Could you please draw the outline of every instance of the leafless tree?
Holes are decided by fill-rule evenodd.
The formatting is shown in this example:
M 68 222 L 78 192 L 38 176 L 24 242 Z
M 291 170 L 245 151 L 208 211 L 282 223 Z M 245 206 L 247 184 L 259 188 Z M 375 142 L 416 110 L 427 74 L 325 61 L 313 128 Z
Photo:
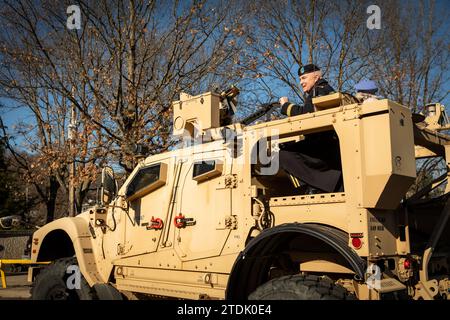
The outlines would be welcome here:
M 364 63 L 354 48 L 361 40 L 367 31 L 364 18 L 365 12 L 358 1 L 325 1 L 319 0 L 285 1 L 270 1 L 260 0 L 251 4 L 249 10 L 253 19 L 252 27 L 249 31 L 254 57 L 256 78 L 262 88 L 266 88 L 266 95 L 273 98 L 281 96 L 280 92 L 286 93 L 294 99 L 303 100 L 303 95 L 299 89 L 297 71 L 299 66 L 310 63 L 320 66 L 326 76 L 337 90 L 348 89 L 352 79 Z
M 438 10 L 443 10 L 432 0 L 422 0 L 415 2 L 407 2 L 392 0 L 386 0 L 379 4 L 382 14 L 382 30 L 369 32 L 365 42 L 365 56 L 368 64 L 366 69 L 367 77 L 371 77 L 379 82 L 382 95 L 409 107 L 414 111 L 422 111 L 424 106 L 429 103 L 443 101 L 447 97 L 449 92 L 446 88 L 449 80 L 449 35 L 445 26 L 445 16 Z
M 0 39 L 1 53 L 0 86 L 1 94 L 31 112 L 33 119 L 21 132 L 27 148 L 34 151 L 40 164 L 51 179 L 53 194 L 59 190 L 67 191 L 68 180 L 67 165 L 74 158 L 77 163 L 78 205 L 82 196 L 93 177 L 95 166 L 107 158 L 118 163 L 129 173 L 135 166 L 133 146 L 139 142 L 150 147 L 149 154 L 159 153 L 170 147 L 171 103 L 181 91 L 196 93 L 217 82 L 223 88 L 238 80 L 240 65 L 235 63 L 241 41 L 235 26 L 241 19 L 236 6 L 228 7 L 229 3 L 198 1 L 189 3 L 174 1 L 165 2 L 149 1 L 80 1 L 82 26 L 80 30 L 69 30 L 66 26 L 68 2 L 50 0 L 39 2 L 24 0 L 19 2 L 4 1 L 0 14 L 1 24 L 4 30 Z M 76 149 L 71 150 L 66 136 L 71 106 L 75 106 L 77 113 Z M 30 174 L 37 171 L 30 163 L 26 168 Z

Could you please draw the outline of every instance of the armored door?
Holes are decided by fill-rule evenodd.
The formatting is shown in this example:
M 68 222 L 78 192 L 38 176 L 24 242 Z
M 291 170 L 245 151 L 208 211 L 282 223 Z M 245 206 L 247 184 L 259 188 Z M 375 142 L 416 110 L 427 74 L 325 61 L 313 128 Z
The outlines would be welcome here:
M 184 261 L 216 256 L 220 255 L 231 231 L 230 221 L 231 217 L 231 184 L 234 177 L 230 175 L 231 167 L 223 157 L 211 152 L 197 155 L 191 162 L 187 164 L 182 176 L 176 214 L 173 222 L 175 227 L 174 238 L 174 248 L 180 258 Z

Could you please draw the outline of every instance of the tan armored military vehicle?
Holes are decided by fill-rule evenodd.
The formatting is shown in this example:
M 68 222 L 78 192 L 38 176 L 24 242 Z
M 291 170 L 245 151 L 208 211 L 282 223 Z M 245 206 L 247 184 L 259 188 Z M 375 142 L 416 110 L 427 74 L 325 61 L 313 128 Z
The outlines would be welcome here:
M 450 137 L 439 132 L 446 127 L 444 107 L 439 104 L 427 106 L 427 118 L 412 114 L 408 108 L 386 99 L 360 102 L 343 92 L 313 99 L 316 112 L 248 125 L 264 111 L 239 123 L 223 122 L 227 108 L 234 107 L 236 91 L 230 90 L 221 95 L 211 92 L 195 96 L 181 94 L 180 100 L 173 103 L 173 135 L 181 140 L 178 148 L 142 160 L 118 191 L 111 168 L 103 169 L 99 203 L 76 217 L 59 219 L 42 227 L 33 235 L 32 261 L 53 261 L 43 269 L 29 269 L 29 280 L 34 281 L 31 296 L 35 299 L 130 299 L 155 296 L 198 299 L 444 299 L 450 295 L 449 271 L 450 235 L 448 223 L 450 183 L 446 185 L 450 155 Z M 298 179 L 283 170 L 278 155 L 285 146 L 308 140 L 314 133 L 334 131 L 338 136 L 343 192 L 321 193 L 303 192 Z M 416 160 L 442 156 L 446 161 L 443 175 L 429 178 L 430 183 L 414 194 L 408 191 L 416 178 Z M 445 194 L 431 198 L 426 195 L 437 187 L 445 189 Z M 276 105 L 267 105 L 265 111 Z

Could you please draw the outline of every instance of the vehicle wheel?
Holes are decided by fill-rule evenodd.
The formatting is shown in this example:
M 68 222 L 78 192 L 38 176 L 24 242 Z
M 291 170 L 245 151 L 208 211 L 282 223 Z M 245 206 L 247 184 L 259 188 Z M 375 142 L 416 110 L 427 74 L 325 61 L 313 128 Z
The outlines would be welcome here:
M 249 300 L 354 300 L 356 299 L 354 295 L 349 293 L 344 287 L 337 285 L 330 279 L 325 277 L 320 277 L 313 275 L 290 275 L 271 280 L 258 287 L 254 292 L 249 295 Z
M 42 269 L 35 279 L 31 289 L 31 298 L 34 300 L 93 300 L 95 297 L 94 293 L 80 272 L 80 289 L 69 289 L 67 283 L 68 278 L 76 273 L 68 271 L 68 268 L 73 265 L 78 266 L 76 258 L 72 257 L 68 258 L 58 259 L 48 266 Z

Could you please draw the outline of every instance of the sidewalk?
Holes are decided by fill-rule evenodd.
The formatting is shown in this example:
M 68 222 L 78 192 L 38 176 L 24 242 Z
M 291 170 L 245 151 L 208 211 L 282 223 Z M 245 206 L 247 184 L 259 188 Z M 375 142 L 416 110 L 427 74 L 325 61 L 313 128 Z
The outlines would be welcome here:
M 0 300 L 22 300 L 30 298 L 30 285 L 27 281 L 27 274 L 16 274 L 18 275 L 7 274 L 6 276 L 7 284 L 7 288 L 2 288 L 0 284 Z

